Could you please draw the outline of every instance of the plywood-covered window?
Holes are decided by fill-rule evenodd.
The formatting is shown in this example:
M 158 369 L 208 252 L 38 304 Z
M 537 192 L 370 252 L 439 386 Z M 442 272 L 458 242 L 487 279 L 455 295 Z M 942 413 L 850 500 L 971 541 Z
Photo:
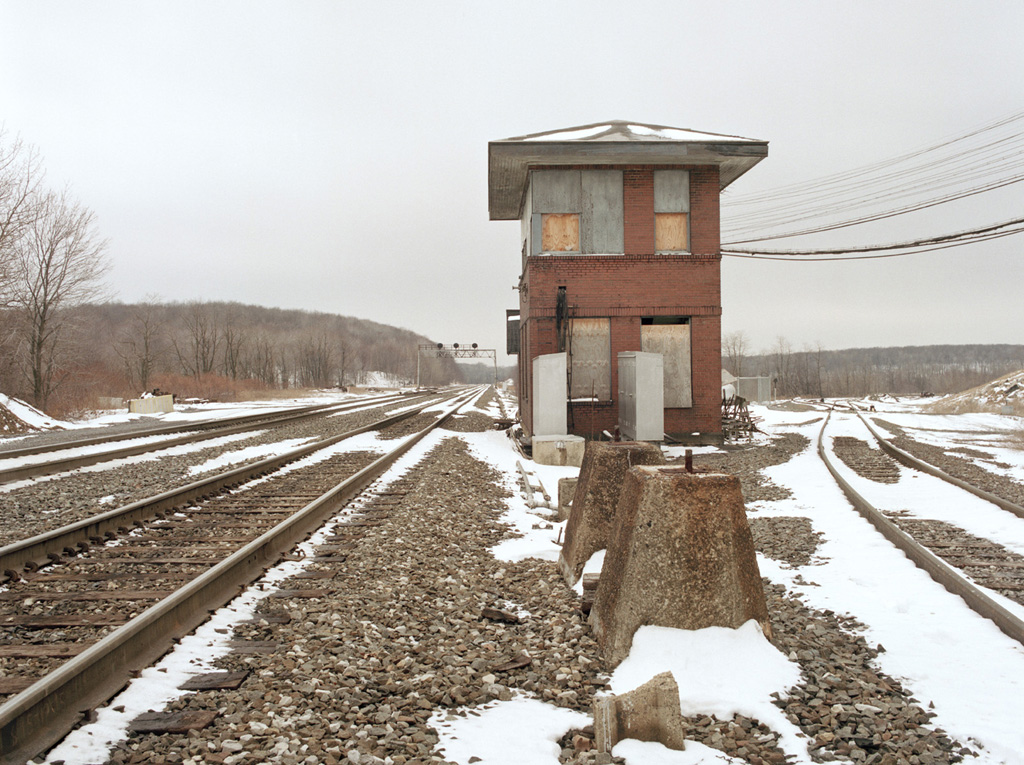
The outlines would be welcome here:
M 688 213 L 655 213 L 655 246 L 657 251 L 689 251 Z
M 571 382 L 570 397 L 575 400 L 582 399 L 595 399 L 601 401 L 611 400 L 611 357 L 610 320 L 606 318 L 573 318 L 570 325 Z
M 654 176 L 655 247 L 657 252 L 690 252 L 689 236 L 689 173 L 684 170 L 656 170 Z
M 691 329 L 688 317 L 650 317 L 641 320 L 641 351 L 662 354 L 664 362 L 664 408 L 687 408 L 692 407 Z
M 580 215 L 573 213 L 542 213 L 541 218 L 541 251 L 546 252 L 580 252 Z

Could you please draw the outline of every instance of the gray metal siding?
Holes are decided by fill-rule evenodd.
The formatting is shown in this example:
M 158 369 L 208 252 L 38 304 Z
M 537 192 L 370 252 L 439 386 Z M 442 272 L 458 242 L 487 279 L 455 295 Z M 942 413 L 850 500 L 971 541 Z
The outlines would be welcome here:
M 527 191 L 526 197 L 524 203 L 523 217 L 521 219 L 521 236 L 523 243 L 521 248 L 524 255 L 538 254 L 534 249 L 534 242 L 539 240 L 533 235 L 532 196 L 532 185 Z M 525 259 L 521 266 L 525 272 L 526 264 Z
M 581 245 L 583 253 L 612 254 L 620 254 L 624 252 L 623 191 L 623 173 L 618 170 L 585 170 L 581 175 L 582 218 Z
M 689 172 L 684 170 L 655 170 L 654 175 L 654 213 L 662 213 L 689 212 Z
M 531 173 L 532 181 L 532 212 L 537 213 L 579 213 L 581 209 L 581 193 L 580 170 L 536 170 Z

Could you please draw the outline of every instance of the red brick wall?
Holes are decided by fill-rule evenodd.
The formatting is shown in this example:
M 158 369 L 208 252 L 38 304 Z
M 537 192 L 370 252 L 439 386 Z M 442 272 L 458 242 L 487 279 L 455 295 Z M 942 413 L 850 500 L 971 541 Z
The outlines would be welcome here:
M 520 362 L 521 417 L 528 433 L 532 427 L 532 358 L 558 351 L 554 317 L 557 288 L 565 286 L 569 305 L 578 317 L 611 317 L 612 395 L 618 397 L 617 353 L 640 350 L 642 316 L 691 316 L 691 355 L 693 407 L 665 410 L 665 431 L 679 437 L 693 433 L 720 434 L 720 327 L 721 307 L 718 167 L 679 166 L 690 171 L 690 255 L 654 255 L 653 166 L 621 168 L 624 176 L 624 256 L 530 256 L 527 261 L 520 294 L 521 321 L 524 331 Z M 597 438 L 603 430 L 613 431 L 618 419 L 617 402 L 571 405 L 572 433 Z
M 652 169 L 643 168 L 623 170 L 624 251 L 626 255 L 646 255 L 655 253 L 654 183 Z

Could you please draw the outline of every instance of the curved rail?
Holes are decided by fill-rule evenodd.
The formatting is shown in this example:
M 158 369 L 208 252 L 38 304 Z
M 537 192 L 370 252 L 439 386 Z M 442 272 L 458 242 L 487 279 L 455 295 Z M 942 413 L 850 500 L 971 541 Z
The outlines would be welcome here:
M 962 598 L 972 610 L 992 621 L 1002 632 L 1024 645 L 1024 622 L 995 601 L 979 588 L 889 520 L 852 487 L 840 474 L 828 456 L 828 451 L 824 445 L 824 433 L 831 416 L 831 411 L 823 422 L 818 438 L 818 453 L 832 476 L 857 511 L 864 517 L 887 539 L 949 592 Z
M 54 474 L 117 459 L 160 450 L 171 447 L 225 436 L 269 426 L 278 426 L 332 413 L 340 413 L 361 407 L 369 403 L 385 403 L 398 397 L 370 402 L 318 405 L 280 414 L 249 415 L 239 418 L 231 418 L 232 422 L 223 427 L 218 426 L 224 421 L 204 421 L 202 428 L 191 426 L 173 426 L 140 434 L 100 437 L 67 443 L 55 448 L 44 448 L 20 450 L 30 455 L 61 451 L 74 448 L 119 440 L 133 440 L 154 435 L 188 431 L 188 435 L 142 444 L 136 444 L 111 450 L 38 462 L 0 470 L 0 484 Z M 19 456 L 12 452 L 0 453 L 0 460 L 13 459 Z
M 0 707 L 0 763 L 22 763 L 53 745 L 79 721 L 84 711 L 101 704 L 124 687 L 132 673 L 154 662 L 178 640 L 204 622 L 211 611 L 224 605 L 288 551 L 381 476 L 395 461 L 462 407 L 479 395 L 479 388 L 457 394 L 451 407 L 426 427 L 403 441 L 397 448 L 367 466 L 250 543 L 84 651 Z
M 856 413 L 883 450 L 898 461 L 907 466 L 932 475 L 969 492 L 1006 510 L 1024 519 L 1024 507 L 1021 506 L 946 473 L 937 467 L 920 459 L 897 447 L 884 438 L 874 425 L 860 410 L 855 408 Z

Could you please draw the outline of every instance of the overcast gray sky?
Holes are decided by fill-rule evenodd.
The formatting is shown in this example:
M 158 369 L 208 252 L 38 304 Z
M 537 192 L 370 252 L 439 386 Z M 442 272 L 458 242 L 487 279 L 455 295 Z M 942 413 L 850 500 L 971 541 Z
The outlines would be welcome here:
M 0 122 L 41 151 L 50 186 L 69 184 L 77 198 L 95 211 L 112 260 L 110 282 L 117 299 L 222 300 L 334 312 L 407 327 L 444 342 L 475 342 L 504 351 L 504 309 L 517 306 L 518 224 L 487 220 L 487 141 L 608 119 L 626 119 L 769 140 L 769 156 L 735 184 L 729 194 L 753 193 L 863 165 L 925 146 L 1024 109 L 1024 3 L 988 1 L 728 2 L 556 2 L 116 2 L 64 0 L 0 0 Z M 754 350 L 784 337 L 795 347 L 1024 342 L 1020 236 L 974 246 L 887 260 L 813 264 L 725 259 L 723 267 L 724 332 L 745 331 Z M 1024 191 L 1018 186 L 887 225 L 877 235 L 845 233 L 842 243 L 911 239 L 1005 220 L 1024 211 Z

